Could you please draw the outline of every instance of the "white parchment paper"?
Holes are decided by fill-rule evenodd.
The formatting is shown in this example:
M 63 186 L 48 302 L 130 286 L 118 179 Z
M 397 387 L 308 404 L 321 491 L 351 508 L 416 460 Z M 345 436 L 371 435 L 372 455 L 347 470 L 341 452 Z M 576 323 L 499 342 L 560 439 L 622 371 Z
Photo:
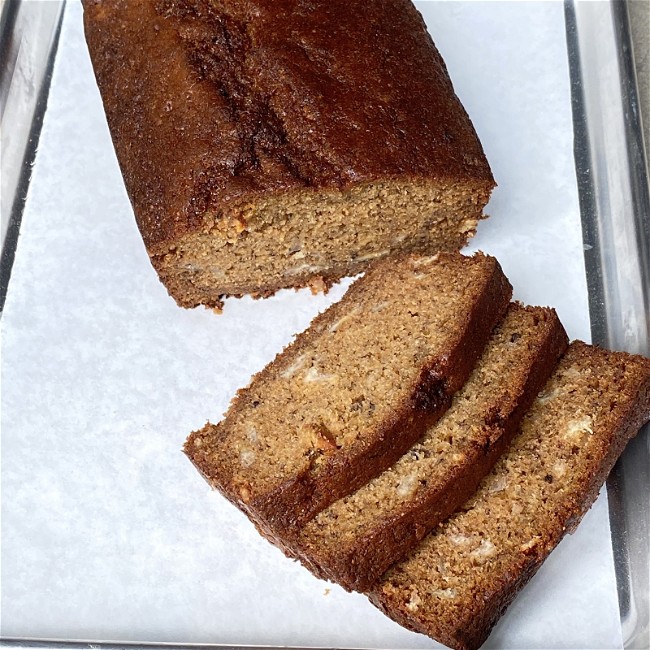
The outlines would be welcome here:
M 120 177 L 82 35 L 80 4 L 69 0 L 47 110 L 2 322 L 2 634 L 16 636 L 192 642 L 396 648 L 437 647 L 433 640 L 405 631 L 379 613 L 365 598 L 316 579 L 261 538 L 241 513 L 208 488 L 179 450 L 188 432 L 219 419 L 234 393 L 320 311 L 343 294 L 347 281 L 324 297 L 285 291 L 265 301 L 229 300 L 221 317 L 205 309 L 181 310 L 170 300 L 149 264 Z M 555 305 L 571 337 L 589 338 L 587 299 L 573 158 L 568 69 L 562 3 L 420 2 L 431 32 L 447 63 L 458 93 L 478 130 L 499 185 L 489 206 L 490 220 L 482 224 L 471 247 L 497 255 L 515 288 L 515 297 L 529 303 Z M 612 648 L 622 646 L 606 502 L 603 494 L 576 533 L 564 541 L 502 619 L 487 645 L 493 648 Z

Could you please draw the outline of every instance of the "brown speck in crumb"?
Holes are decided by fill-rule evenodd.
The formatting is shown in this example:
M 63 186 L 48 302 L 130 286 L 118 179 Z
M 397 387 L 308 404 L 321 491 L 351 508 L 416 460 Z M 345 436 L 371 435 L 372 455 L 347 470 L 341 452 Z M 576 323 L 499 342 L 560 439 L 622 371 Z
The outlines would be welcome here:
M 248 225 L 246 221 L 243 217 L 239 216 L 234 219 L 234 223 L 233 223 L 235 231 L 239 234 L 243 232 L 247 229 Z
M 328 596 L 330 594 L 331 590 L 330 588 L 325 588 L 324 592 L 324 596 Z
M 311 291 L 312 295 L 316 295 L 320 293 L 327 293 L 327 285 L 322 276 L 314 276 L 309 281 L 309 287 Z
M 246 486 L 242 486 L 239 490 L 240 496 L 242 500 L 244 503 L 248 503 L 250 501 L 251 495 L 250 489 Z

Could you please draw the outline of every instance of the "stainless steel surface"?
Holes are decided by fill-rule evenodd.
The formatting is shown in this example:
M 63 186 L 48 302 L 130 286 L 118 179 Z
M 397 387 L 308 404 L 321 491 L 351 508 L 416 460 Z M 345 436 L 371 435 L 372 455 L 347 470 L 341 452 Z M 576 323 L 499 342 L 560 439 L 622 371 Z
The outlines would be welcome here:
M 610 348 L 648 355 L 650 350 L 650 202 L 647 171 L 626 3 L 614 2 L 571 2 L 566 4 L 567 31 L 573 96 L 576 165 L 578 177 L 593 341 Z M 623 636 L 625 648 L 650 648 L 649 547 L 650 430 L 647 426 L 630 444 L 612 472 L 607 484 Z
M 34 1 L 6 0 L 1 4 L 0 23 L 0 208 L 0 240 L 2 244 L 2 258 L 0 264 L 0 311 L 3 305 L 13 260 L 23 207 L 46 105 L 50 79 L 65 0 Z
M 142 643 L 110 641 L 74 640 L 19 638 L 2 638 L 0 642 L 0 647 L 9 650 L 38 649 L 61 650 L 282 650 L 342 650 L 322 647 L 250 645 L 202 644 Z M 355 650 L 353 647 L 345 650 Z
M 627 4 L 634 58 L 634 65 L 637 75 L 637 84 L 643 127 L 646 155 L 650 152 L 650 2 L 646 0 L 628 0 Z

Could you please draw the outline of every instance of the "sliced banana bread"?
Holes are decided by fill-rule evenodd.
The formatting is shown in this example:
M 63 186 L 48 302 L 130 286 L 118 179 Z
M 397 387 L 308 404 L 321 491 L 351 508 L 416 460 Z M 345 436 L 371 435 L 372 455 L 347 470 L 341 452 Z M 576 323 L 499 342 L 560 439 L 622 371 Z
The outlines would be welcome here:
M 396 461 L 449 406 L 454 393 L 464 384 L 496 325 L 507 309 L 512 290 L 495 259 L 480 253 L 468 258 L 456 253 L 443 253 L 432 256 L 411 255 L 380 261 L 352 285 L 342 300 L 322 314 L 235 398 L 223 421 L 193 433 L 185 444 L 185 452 L 207 480 L 251 517 L 265 535 L 279 542 L 334 501 L 356 490 Z
M 392 568 L 369 594 L 372 602 L 400 624 L 427 635 L 457 650 L 478 649 L 514 597 L 566 533 L 572 531 L 593 502 L 612 467 L 628 441 L 650 417 L 650 359 L 604 350 L 575 341 L 524 419 L 521 432 L 482 483 L 476 494 L 453 516 L 423 540 L 418 548 L 404 561 Z
M 283 287 L 325 287 L 340 277 L 361 272 L 371 260 L 401 251 L 459 250 L 473 234 L 495 182 L 470 119 L 455 94 L 444 63 L 411 0 L 373 0 L 371 10 L 365 3 L 333 0 L 84 0 L 85 34 L 113 140 L 135 215 L 152 263 L 171 295 L 182 306 L 208 305 L 219 308 L 223 295 L 269 294 Z
M 504 320 L 496 329 L 476 367 L 467 382 L 454 398 L 451 407 L 439 421 L 427 430 L 414 446 L 387 470 L 351 495 L 332 504 L 306 525 L 295 542 L 285 544 L 285 552 L 299 559 L 318 576 L 335 581 L 347 589 L 368 590 L 392 564 L 406 555 L 434 526 L 447 517 L 471 496 L 517 431 L 522 418 L 550 375 L 567 345 L 567 336 L 554 310 L 511 304 Z

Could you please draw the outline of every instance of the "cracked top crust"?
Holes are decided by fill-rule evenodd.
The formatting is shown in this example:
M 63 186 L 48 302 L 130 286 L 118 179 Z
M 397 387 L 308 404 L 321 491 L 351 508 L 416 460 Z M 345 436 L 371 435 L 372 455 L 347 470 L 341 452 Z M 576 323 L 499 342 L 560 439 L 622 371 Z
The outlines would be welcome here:
M 212 226 L 227 210 L 234 211 L 251 200 L 280 191 L 327 188 L 341 189 L 383 178 L 443 178 L 494 182 L 472 124 L 454 93 L 445 65 L 426 31 L 423 20 L 409 0 L 375 0 L 371 11 L 365 4 L 339 0 L 84 0 L 86 36 L 117 154 L 140 229 L 150 253 L 185 233 Z

